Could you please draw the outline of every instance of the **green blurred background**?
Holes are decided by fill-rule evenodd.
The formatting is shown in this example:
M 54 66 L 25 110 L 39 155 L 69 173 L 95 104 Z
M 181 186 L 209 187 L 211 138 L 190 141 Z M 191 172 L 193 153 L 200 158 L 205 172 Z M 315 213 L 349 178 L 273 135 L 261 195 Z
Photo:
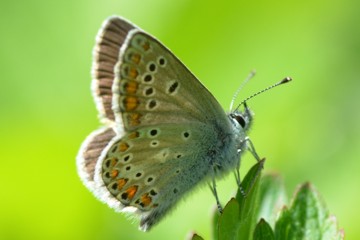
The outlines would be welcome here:
M 75 157 L 81 143 L 88 134 L 100 126 L 90 90 L 90 71 L 94 38 L 103 20 L 113 14 L 124 16 L 159 39 L 177 55 L 213 93 L 225 109 L 228 109 L 233 94 L 252 68 L 257 70 L 257 75 L 240 94 L 238 101 L 288 75 L 293 77 L 293 82 L 253 99 L 249 104 L 256 115 L 254 127 L 250 135 L 259 154 L 267 158 L 265 171 L 279 171 L 284 178 L 289 196 L 297 185 L 307 180 L 313 182 L 323 196 L 332 214 L 336 215 L 348 239 L 360 239 L 360 210 L 357 206 L 360 200 L 360 160 L 360 114 L 359 110 L 360 78 L 360 1 L 343 0 L 329 1 L 324 0 L 286 1 L 193 1 L 145 0 L 66 1 L 0 1 L 0 61 L 1 71 L 0 104 L 1 108 L 0 125 L 1 146 L 0 157 L 0 239 L 183 239 L 192 229 L 210 240 L 210 217 L 215 202 L 208 188 L 199 189 L 181 202 L 175 211 L 149 233 L 137 231 L 137 222 L 115 212 L 95 199 L 79 180 L 76 170 Z M 235 182 L 232 175 L 219 183 L 220 198 L 225 202 L 235 190 Z M 242 161 L 243 174 L 255 161 L 248 154 Z

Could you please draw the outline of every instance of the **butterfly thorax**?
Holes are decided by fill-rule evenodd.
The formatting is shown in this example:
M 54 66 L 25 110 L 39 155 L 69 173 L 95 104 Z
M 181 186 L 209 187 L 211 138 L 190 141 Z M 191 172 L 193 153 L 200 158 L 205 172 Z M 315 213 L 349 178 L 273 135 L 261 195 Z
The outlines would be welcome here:
M 243 112 L 235 111 L 228 114 L 228 118 L 230 122 L 231 130 L 231 135 L 224 139 L 225 146 L 223 147 L 227 150 L 222 151 L 222 155 L 217 157 L 219 157 L 219 161 L 216 162 L 216 166 L 218 166 L 218 173 L 222 175 L 235 168 L 240 160 L 241 156 L 247 148 L 246 142 L 247 138 L 247 134 L 250 128 L 252 122 L 252 118 L 253 114 L 247 107 Z
M 215 174 L 218 178 L 225 175 L 236 167 L 238 166 L 241 156 L 245 152 L 247 145 L 246 141 L 248 132 L 252 121 L 252 114 L 248 108 L 241 112 L 237 111 L 227 114 L 228 124 L 224 124 L 223 120 L 217 123 L 215 121 L 210 125 L 214 126 L 213 131 L 209 131 L 207 134 L 209 139 L 217 139 L 217 141 L 208 141 L 208 148 L 207 153 L 209 174 Z M 213 136 L 209 135 L 216 134 Z M 214 144 L 209 144 L 211 142 Z

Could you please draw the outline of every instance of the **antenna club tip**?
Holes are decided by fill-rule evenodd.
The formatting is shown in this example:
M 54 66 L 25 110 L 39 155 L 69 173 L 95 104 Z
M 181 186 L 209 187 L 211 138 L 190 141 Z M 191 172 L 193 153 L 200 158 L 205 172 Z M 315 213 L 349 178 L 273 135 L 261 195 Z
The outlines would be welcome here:
M 280 83 L 281 84 L 286 83 L 292 81 L 292 78 L 291 77 L 287 77 L 283 79 Z

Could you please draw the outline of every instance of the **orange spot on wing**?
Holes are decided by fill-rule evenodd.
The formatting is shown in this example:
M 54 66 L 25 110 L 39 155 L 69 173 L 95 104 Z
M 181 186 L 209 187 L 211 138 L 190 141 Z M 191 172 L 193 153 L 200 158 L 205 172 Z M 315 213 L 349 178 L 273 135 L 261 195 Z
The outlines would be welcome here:
M 147 42 L 145 42 L 142 44 L 142 48 L 146 51 L 149 50 L 150 46 L 149 42 L 145 41 Z
M 126 83 L 125 86 L 125 91 L 129 94 L 135 94 L 138 88 L 138 83 L 134 81 L 130 81 Z
M 136 64 L 138 64 L 140 62 L 141 58 L 140 54 L 135 53 L 131 55 L 131 61 Z
M 117 181 L 118 185 L 118 190 L 121 190 L 128 181 L 128 179 L 120 178 L 122 179 L 120 179 Z
M 119 172 L 119 171 L 115 169 L 111 171 L 111 176 L 112 178 L 116 178 L 118 176 Z
M 134 110 L 138 105 L 139 103 L 138 99 L 135 97 L 129 96 L 125 98 L 124 103 L 126 111 Z
M 121 76 L 125 78 L 135 79 L 139 74 L 137 69 L 135 67 L 127 66 L 129 65 L 125 65 L 123 66 L 122 67 L 121 72 Z
M 117 158 L 113 157 L 111 160 L 111 166 L 113 167 L 117 164 L 118 160 Z
M 146 194 L 142 195 L 140 199 L 141 203 L 140 202 L 141 206 L 146 207 L 150 205 L 152 201 L 152 200 L 148 193 L 144 193 Z
M 130 200 L 132 200 L 136 193 L 138 189 L 138 186 L 134 185 L 130 187 L 126 190 L 127 195 L 127 199 Z
M 131 133 L 128 135 L 129 140 L 130 139 L 134 139 L 138 137 L 139 137 L 140 133 L 139 135 L 139 132 L 135 131 Z
M 136 126 L 140 124 L 140 119 L 142 115 L 139 113 L 132 113 L 128 115 L 128 119 L 129 125 L 134 126 Z
M 129 145 L 128 144 L 124 142 L 120 142 L 118 146 L 118 151 L 123 152 L 125 152 L 129 147 Z
M 128 75 L 131 79 L 135 79 L 138 75 L 138 71 L 134 68 L 131 68 L 128 73 Z

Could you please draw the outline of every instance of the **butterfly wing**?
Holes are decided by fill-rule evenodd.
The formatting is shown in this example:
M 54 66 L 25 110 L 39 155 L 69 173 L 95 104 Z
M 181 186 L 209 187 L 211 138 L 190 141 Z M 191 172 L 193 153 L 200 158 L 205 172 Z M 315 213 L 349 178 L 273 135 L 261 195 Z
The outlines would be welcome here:
M 123 121 L 126 130 L 131 130 L 137 128 L 137 123 L 141 122 L 141 126 L 148 126 L 158 122 L 158 117 L 165 123 L 197 122 L 208 123 L 218 119 L 221 123 L 227 117 L 219 104 L 212 95 L 180 61 L 164 46 L 154 38 L 138 29 L 130 31 L 124 45 L 120 48 L 120 57 L 115 69 L 116 73 L 116 81 L 113 87 L 113 109 L 119 122 Z M 132 115 L 140 112 L 142 115 Z M 135 118 L 138 121 L 128 121 Z
M 106 20 L 97 35 L 96 42 L 93 52 L 92 79 L 92 91 L 99 114 L 100 120 L 108 127 L 96 130 L 88 136 L 83 143 L 77 156 L 77 167 L 79 176 L 86 186 L 92 191 L 94 191 L 94 176 L 95 166 L 103 150 L 116 135 L 114 125 L 115 118 L 112 109 L 112 93 L 111 89 L 115 78 L 114 69 L 115 65 L 118 61 L 119 57 L 119 51 L 121 46 L 124 42 L 128 31 L 135 28 L 132 24 L 124 20 L 117 18 L 110 18 L 108 22 Z M 122 130 L 117 128 L 121 134 Z
M 147 230 L 161 219 L 178 200 L 187 192 L 212 173 L 215 161 L 226 148 L 234 147 L 232 141 L 232 128 L 226 115 L 219 104 L 211 94 L 173 54 L 157 40 L 118 17 L 114 17 L 108 20 L 101 36 L 110 36 L 108 41 L 116 44 L 117 38 L 122 39 L 118 48 L 114 46 L 113 50 L 119 49 L 118 59 L 113 55 L 111 64 L 97 64 L 101 66 L 112 66 L 115 61 L 115 79 L 110 93 L 109 88 L 110 81 L 98 81 L 99 94 L 95 95 L 100 103 L 98 109 L 107 109 L 101 113 L 111 120 L 115 119 L 115 132 L 119 133 L 108 143 L 101 153 L 96 164 L 94 178 L 96 185 L 95 194 L 110 206 L 120 210 L 134 210 L 140 213 L 142 217 L 140 225 L 141 229 Z M 108 97 L 112 97 L 112 111 L 109 111 Z M 106 71 L 109 75 L 106 79 L 111 79 L 111 68 Z M 98 59 L 104 59 L 101 54 Z M 110 29 L 111 34 L 106 32 Z
M 119 59 L 119 51 L 125 40 L 127 32 L 136 27 L 128 22 L 119 18 L 113 17 L 104 22 L 104 23 L 97 35 L 96 44 L 93 50 L 92 81 L 92 91 L 99 114 L 100 118 L 105 124 L 114 121 L 114 114 L 111 108 L 112 106 L 112 92 L 111 90 L 115 76 L 114 72 L 114 68 Z
M 90 134 L 82 144 L 82 145 L 77 156 L 77 165 L 78 173 L 85 186 L 89 188 L 93 192 L 95 191 L 94 174 L 96 164 L 101 154 L 104 149 L 115 136 L 116 134 L 114 130 L 109 127 L 105 127 L 107 128 L 102 128 L 95 131 Z

